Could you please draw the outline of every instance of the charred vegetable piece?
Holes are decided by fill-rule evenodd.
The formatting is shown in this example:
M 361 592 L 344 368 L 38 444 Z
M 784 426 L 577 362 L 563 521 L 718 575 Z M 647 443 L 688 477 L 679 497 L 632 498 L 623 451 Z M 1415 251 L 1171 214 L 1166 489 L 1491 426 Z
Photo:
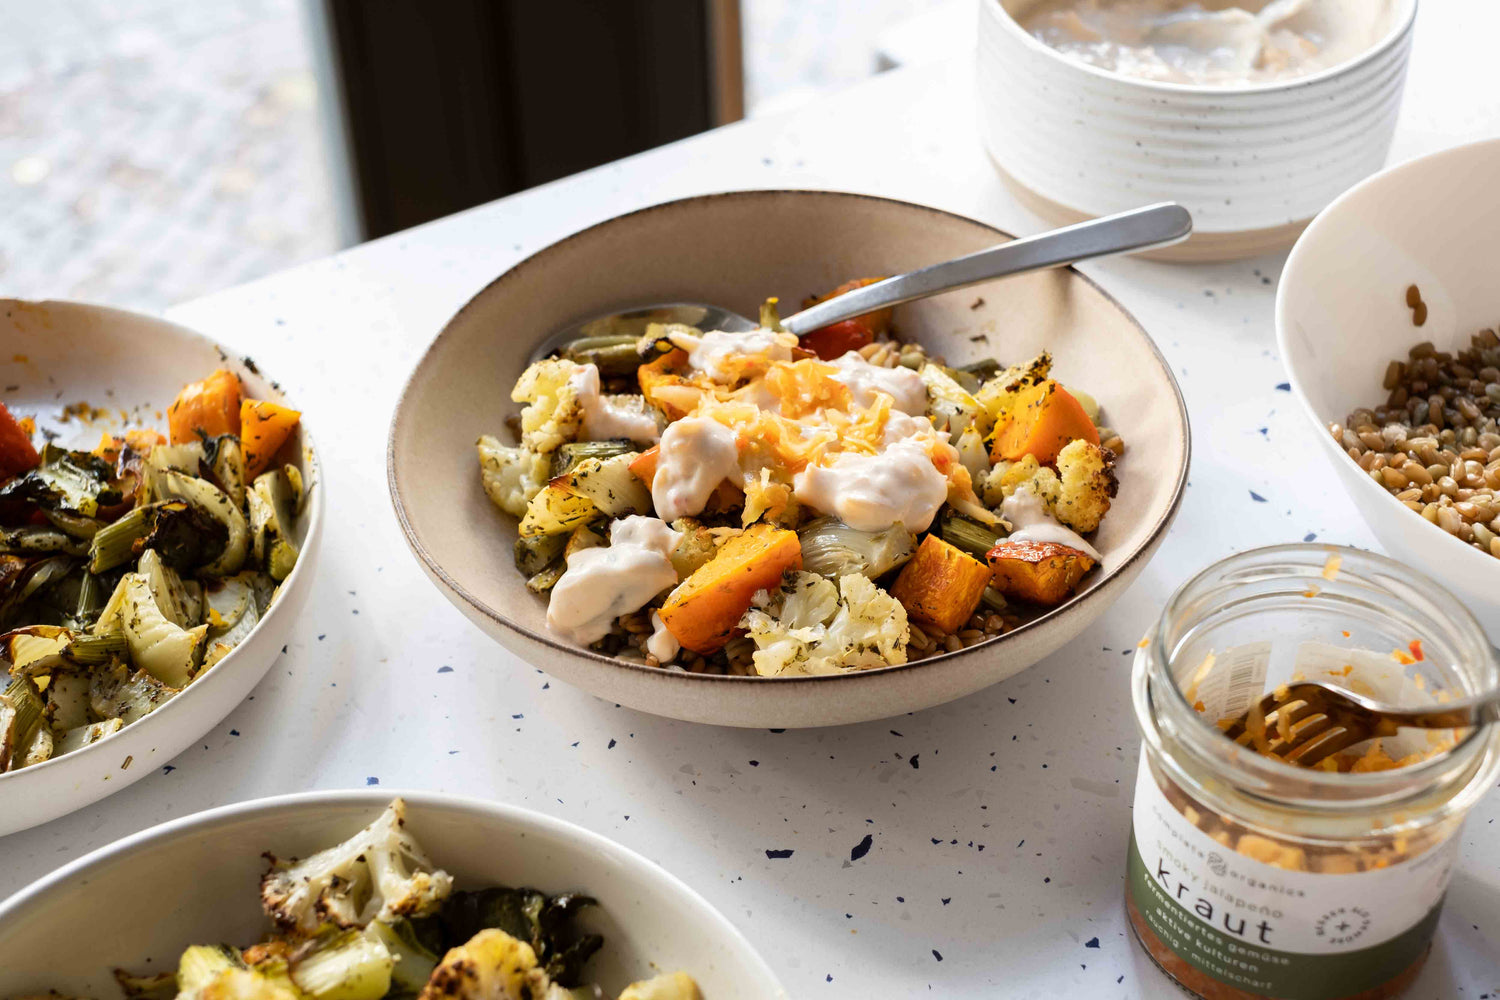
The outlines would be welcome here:
M 1058 543 L 1022 541 L 1005 541 L 994 547 L 989 553 L 994 585 L 1003 595 L 1047 606 L 1056 605 L 1070 596 L 1080 580 L 1094 565 L 1094 560 L 1082 551 Z
M 936 528 L 937 533 L 946 541 L 956 547 L 972 555 L 983 558 L 997 544 L 1001 541 L 1001 535 L 987 527 L 954 511 L 945 505 L 939 513 Z
M 599 935 L 579 933 L 572 925 L 580 911 L 597 904 L 592 897 L 574 894 L 551 897 L 535 889 L 498 887 L 471 892 L 455 892 L 444 903 L 438 914 L 427 921 L 429 934 L 435 930 L 443 942 L 467 943 L 485 930 L 496 930 L 530 946 L 537 962 L 558 985 L 570 988 L 579 984 L 583 964 L 603 944 Z
M 750 606 L 757 590 L 776 590 L 785 571 L 802 567 L 800 544 L 796 532 L 759 522 L 725 543 L 714 556 L 671 592 L 660 611 L 662 622 L 683 647 L 702 653 L 711 653 L 721 648 L 735 634 L 740 620 Z
M 151 534 L 154 529 L 157 515 L 162 508 L 171 505 L 160 503 L 134 508 L 116 521 L 102 528 L 95 534 L 89 547 L 89 571 L 96 574 L 105 572 L 128 561 L 136 556 L 135 543 Z M 177 510 L 186 510 L 187 504 L 177 500 Z
M 0 402 L 0 481 L 35 468 L 39 462 L 40 458 L 25 430 L 4 404 Z
M 983 591 L 991 582 L 991 572 L 988 566 L 935 535 L 930 534 L 925 537 L 916 554 L 905 566 L 889 591 L 906 609 L 909 618 L 947 633 L 958 632 L 978 608 Z
M 885 308 L 810 331 L 800 337 L 801 346 L 824 360 L 832 360 L 851 350 L 857 350 L 890 330 L 893 308 Z M 803 309 L 885 279 L 880 277 L 850 280 L 823 296 L 812 296 L 804 300 Z
M 676 347 L 654 360 L 639 367 L 637 377 L 643 394 L 649 403 L 666 414 L 668 420 L 676 420 L 686 415 L 687 411 L 682 405 L 677 393 L 670 391 L 676 387 L 694 388 L 688 378 L 688 353 Z
M 555 478 L 567 474 L 583 461 L 590 458 L 602 460 L 636 452 L 638 448 L 628 439 L 610 439 L 608 440 L 579 442 L 562 444 L 552 455 L 551 475 Z
M 206 480 L 175 471 L 170 470 L 160 475 L 158 486 L 165 498 L 185 501 L 198 513 L 215 522 L 224 530 L 225 543 L 216 555 L 203 557 L 206 562 L 198 571 L 213 577 L 237 573 L 244 562 L 250 544 L 250 531 L 244 515 L 225 493 Z
M 626 376 L 633 376 L 644 360 L 637 349 L 637 337 L 626 334 L 584 337 L 570 342 L 561 349 L 560 355 L 579 364 L 595 364 L 603 378 Z
M 34 555 L 40 553 L 59 553 L 77 556 L 89 551 L 88 543 L 60 530 L 50 527 L 29 526 L 14 528 L 0 528 L 0 552 L 24 555 Z
M 111 485 L 113 471 L 110 465 L 89 452 L 72 452 L 49 445 L 43 447 L 39 466 L 0 487 L 0 500 L 30 502 L 45 511 L 58 511 L 89 518 L 95 517 L 101 508 L 118 504 L 124 499 L 120 491 Z
M 283 470 L 273 470 L 256 477 L 248 497 L 255 553 L 274 580 L 284 580 L 291 572 L 299 555 L 299 548 L 292 534 L 295 503 L 291 482 Z
M 539 572 L 556 560 L 561 555 L 569 537 L 566 533 L 525 537 L 518 537 L 514 547 L 515 563 L 520 572 L 529 577 Z
M 187 573 L 218 559 L 225 550 L 229 537 L 223 525 L 186 501 L 173 499 L 138 509 L 147 513 L 142 522 L 148 527 L 145 535 L 133 535 L 124 530 L 109 537 L 104 545 L 95 550 L 98 554 L 90 566 L 91 571 L 100 572 L 120 565 L 147 549 L 155 550 L 166 565 L 179 572 Z M 132 521 L 127 527 L 133 533 L 140 525 Z M 119 524 L 132 517 L 128 515 Z
M 236 506 L 243 507 L 248 477 L 244 453 L 239 439 L 231 436 L 223 436 L 214 440 L 207 456 L 214 478 Z
M 244 475 L 252 480 L 265 471 L 300 422 L 300 412 L 274 402 L 246 399 L 240 404 L 239 421 L 245 466 Z
M 27 763 L 26 757 L 38 728 L 44 724 L 44 702 L 34 682 L 25 676 L 12 679 L 0 696 L 0 771 L 11 771 L 19 769 Z
M 1095 446 L 1099 444 L 1098 432 L 1080 403 L 1054 380 L 1046 379 L 1020 390 L 1010 410 L 1008 421 L 998 425 L 992 449 L 992 459 L 1015 461 L 1028 454 L 1044 465 L 1055 462 L 1060 451 L 1075 439 L 1082 439 Z
M 214 438 L 227 434 L 240 436 L 240 385 L 236 376 L 224 369 L 218 369 L 203 380 L 185 385 L 167 412 L 171 444 L 178 444 L 196 441 L 203 437 Z
M 533 575 L 527 580 L 526 585 L 531 592 L 539 594 L 545 593 L 551 590 L 561 578 L 566 569 L 566 564 L 562 559 L 558 559 Z

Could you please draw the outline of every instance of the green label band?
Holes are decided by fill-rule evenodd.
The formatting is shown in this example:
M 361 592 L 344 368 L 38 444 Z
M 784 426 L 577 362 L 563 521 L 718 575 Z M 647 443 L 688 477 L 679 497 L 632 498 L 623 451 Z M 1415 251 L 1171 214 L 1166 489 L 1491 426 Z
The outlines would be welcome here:
M 1309 954 L 1270 949 L 1258 943 L 1255 918 L 1225 920 L 1217 912 L 1212 919 L 1226 924 L 1238 933 L 1228 933 L 1193 907 L 1201 905 L 1213 912 L 1210 902 L 1175 898 L 1153 873 L 1164 865 L 1150 866 L 1142 856 L 1132 830 L 1128 864 L 1128 892 L 1145 923 L 1167 948 L 1199 971 L 1226 984 L 1282 1000 L 1335 1000 L 1383 985 L 1410 967 L 1428 947 L 1440 914 L 1442 900 L 1414 925 L 1395 937 L 1374 946 L 1343 953 Z

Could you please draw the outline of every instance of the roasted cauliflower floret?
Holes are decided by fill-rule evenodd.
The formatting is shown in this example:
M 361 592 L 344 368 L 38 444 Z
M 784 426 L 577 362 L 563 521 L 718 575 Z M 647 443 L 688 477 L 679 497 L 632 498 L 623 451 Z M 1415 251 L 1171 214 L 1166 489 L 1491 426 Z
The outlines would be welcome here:
M 984 501 L 992 507 L 997 507 L 1023 485 L 1029 485 L 1033 492 L 1042 499 L 1049 509 L 1061 494 L 1061 484 L 1056 472 L 1051 468 L 1043 466 L 1031 455 L 1027 455 L 1016 461 L 998 461 L 985 479 L 980 489 Z
M 741 623 L 757 646 L 753 657 L 758 674 L 769 675 L 826 674 L 904 663 L 910 633 L 905 607 L 861 574 L 842 575 L 837 585 L 813 572 L 793 571 L 784 577 L 782 586 L 774 593 L 761 592 Z
M 429 979 L 417 1000 L 532 1000 L 547 996 L 549 985 L 545 973 L 538 967 L 535 954 L 531 946 L 498 929 L 489 928 L 480 931 L 464 944 L 448 951 Z
M 478 440 L 477 445 L 481 468 L 481 479 L 484 490 L 493 503 L 502 510 L 517 517 L 525 516 L 528 504 L 548 482 L 550 470 L 550 455 L 530 451 L 523 447 L 506 446 L 493 436 L 485 435 Z
M 1112 454 L 1103 448 L 1078 438 L 1065 446 L 1058 455 L 1057 462 L 1060 491 L 1049 503 L 1056 519 L 1082 534 L 1098 528 L 1119 488 L 1114 471 Z
M 264 911 L 282 927 L 311 934 L 327 923 L 342 927 L 363 926 L 377 918 L 426 915 L 452 892 L 452 877 L 436 869 L 412 836 L 405 829 L 405 802 L 398 797 L 377 820 L 345 842 L 298 862 L 286 863 L 270 857 L 272 868 L 262 879 L 261 894 Z
M 1019 402 L 1022 391 L 1038 384 L 1048 378 L 1052 365 L 1052 358 L 1049 352 L 1043 351 L 1028 362 L 1011 366 L 984 383 L 975 395 L 976 400 L 987 412 L 992 422 L 998 426 L 1003 426 L 1009 416 L 1011 409 Z
M 580 366 L 568 359 L 551 358 L 535 362 L 521 375 L 512 392 L 512 401 L 528 403 L 521 413 L 522 447 L 535 454 L 548 454 L 564 443 L 575 440 L 582 426 L 583 410 L 572 377 Z

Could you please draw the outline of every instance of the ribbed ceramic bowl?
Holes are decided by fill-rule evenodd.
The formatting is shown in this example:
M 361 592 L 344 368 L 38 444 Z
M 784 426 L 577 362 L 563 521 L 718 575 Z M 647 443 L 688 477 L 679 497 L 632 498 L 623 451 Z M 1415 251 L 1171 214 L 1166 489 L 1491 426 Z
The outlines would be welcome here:
M 1188 242 L 1153 254 L 1165 260 L 1204 260 L 1246 256 L 1289 245 L 1310 219 L 1344 190 L 1382 167 L 1390 145 L 1404 85 L 1417 0 L 1397 0 L 1393 29 L 1378 45 L 1349 62 L 1306 77 L 1242 88 L 1192 86 L 1130 78 L 1070 59 L 1031 36 L 1017 24 L 1038 0 L 980 0 L 978 58 L 980 127 L 987 150 L 1022 200 L 1039 214 L 1060 224 L 1158 201 L 1179 201 L 1194 215 L 1194 235 Z
M 736 928 L 692 890 L 651 861 L 582 828 L 520 808 L 480 800 L 420 792 L 357 790 L 305 793 L 227 806 L 163 824 L 105 847 L 48 875 L 0 904 L 0 996 L 19 997 L 57 989 L 66 997 L 117 997 L 112 968 L 151 972 L 174 967 L 182 950 L 190 944 L 254 943 L 267 929 L 258 900 L 258 882 L 266 867 L 261 852 L 303 857 L 346 838 L 373 820 L 393 797 L 405 798 L 409 828 L 436 864 L 454 876 L 460 888 L 529 885 L 551 893 L 582 890 L 602 904 L 579 918 L 591 930 L 605 935 L 606 943 L 587 968 L 612 995 L 632 980 L 682 968 L 697 979 L 707 1000 L 778 1000 L 786 995 L 773 973 Z
M 528 592 L 512 561 L 517 522 L 493 508 L 481 488 L 474 442 L 483 432 L 507 436 L 505 419 L 519 409 L 508 396 L 537 344 L 568 322 L 649 302 L 703 300 L 755 315 L 761 299 L 776 293 L 786 304 L 855 276 L 897 273 L 972 252 L 1010 238 L 987 225 L 930 208 L 873 197 L 813 191 L 752 191 L 685 199 L 625 215 L 566 238 L 517 265 L 481 292 L 449 322 L 422 358 L 399 399 L 390 434 L 389 478 L 397 516 L 422 566 L 447 597 L 479 627 L 535 666 L 610 701 L 680 719 L 739 726 L 798 727 L 839 724 L 886 717 L 949 701 L 1015 674 L 1065 643 L 1102 613 L 1144 566 L 1176 513 L 1187 469 L 1189 445 L 1185 409 L 1174 378 L 1146 333 L 1115 301 L 1075 270 L 1058 270 L 1017 277 L 899 307 L 895 318 L 902 335 L 959 364 L 985 356 L 1024 361 L 1045 347 L 1053 352 L 1057 377 L 1095 394 L 1129 449 L 1119 465 L 1120 494 L 1095 541 L 1105 560 L 1076 597 L 1001 638 L 913 664 L 821 677 L 773 678 L 702 675 L 632 665 L 574 646 L 547 632 L 544 601 Z
M 0 398 L 18 415 L 38 415 L 40 425 L 62 433 L 58 444 L 92 450 L 104 430 L 143 425 L 166 429 L 165 411 L 183 385 L 223 366 L 236 373 L 256 398 L 287 402 L 272 382 L 210 340 L 186 328 L 153 317 L 86 304 L 0 299 Z M 245 641 L 161 708 L 96 744 L 22 770 L 0 774 L 0 836 L 49 821 L 121 790 L 165 764 L 221 721 L 255 687 L 278 656 L 292 622 L 306 602 L 315 569 L 323 516 L 323 485 L 311 439 L 303 425 L 281 454 L 300 468 L 310 491 L 307 509 L 296 525 L 302 552 L 295 568 L 282 584 L 275 604 Z M 59 420 L 61 408 L 80 401 L 112 411 L 92 419 Z M 130 416 L 128 425 L 119 417 L 121 408 Z
M 1315 427 L 1317 439 L 1359 511 L 1391 556 L 1433 576 L 1462 599 L 1496 644 L 1500 644 L 1500 561 L 1475 549 L 1405 507 L 1359 467 L 1327 431 L 1329 422 L 1343 422 L 1353 409 L 1383 401 L 1382 379 L 1389 360 L 1406 358 L 1411 345 L 1430 339 L 1440 351 L 1467 347 L 1473 333 L 1500 325 L 1500 273 L 1497 267 L 1496 234 L 1500 232 L 1500 139 L 1445 151 L 1397 166 L 1355 187 L 1317 217 L 1294 247 L 1281 277 L 1276 306 L 1277 339 L 1294 390 Z M 1415 327 L 1404 294 L 1415 283 L 1430 311 L 1423 327 Z

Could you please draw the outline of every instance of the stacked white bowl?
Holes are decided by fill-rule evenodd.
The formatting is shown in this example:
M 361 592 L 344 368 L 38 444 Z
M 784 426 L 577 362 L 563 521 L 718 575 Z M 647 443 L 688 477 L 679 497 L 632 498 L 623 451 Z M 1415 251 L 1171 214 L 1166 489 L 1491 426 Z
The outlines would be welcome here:
M 1398 0 L 1387 36 L 1358 57 L 1323 71 L 1282 81 L 1235 87 L 1190 85 L 1130 77 L 1081 62 L 1046 45 L 1019 26 L 1039 0 L 980 0 L 978 78 L 982 137 L 989 152 L 1021 198 L 1036 213 L 1059 224 L 1159 201 L 1174 200 L 1189 208 L 1196 222 L 1193 240 L 1155 255 L 1165 259 L 1223 259 L 1260 253 L 1290 244 L 1313 216 L 1346 189 L 1384 166 L 1401 101 L 1417 0 Z

